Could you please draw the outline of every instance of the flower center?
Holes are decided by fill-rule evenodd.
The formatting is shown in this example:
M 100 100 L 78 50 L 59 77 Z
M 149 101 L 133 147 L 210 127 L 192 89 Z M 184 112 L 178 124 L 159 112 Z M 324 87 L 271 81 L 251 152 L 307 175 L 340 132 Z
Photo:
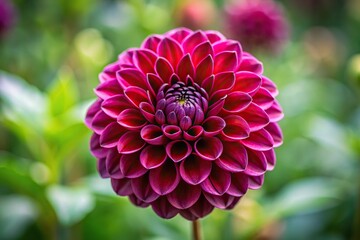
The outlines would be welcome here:
M 182 129 L 186 130 L 193 125 L 200 124 L 204 119 L 204 113 L 207 109 L 207 102 L 204 90 L 200 88 L 197 84 L 190 85 L 186 85 L 182 82 L 177 82 L 171 86 L 165 85 L 160 89 L 157 95 L 156 115 L 155 116 L 158 123 L 162 124 L 166 123 L 172 125 L 179 125 Z

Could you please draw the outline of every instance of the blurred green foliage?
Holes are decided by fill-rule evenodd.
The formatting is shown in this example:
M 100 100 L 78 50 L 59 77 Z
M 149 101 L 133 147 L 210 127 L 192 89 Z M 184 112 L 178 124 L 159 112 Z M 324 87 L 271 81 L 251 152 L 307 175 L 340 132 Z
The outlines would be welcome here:
M 125 198 L 119 198 L 113 192 L 108 180 L 101 179 L 96 173 L 95 160 L 89 153 L 88 144 L 90 133 L 83 124 L 84 114 L 94 96 L 92 90 L 97 84 L 97 76 L 104 66 L 116 59 L 116 55 L 129 47 L 137 47 L 148 34 L 165 32 L 179 24 L 174 16 L 181 1 L 141 0 L 39 1 L 13 0 L 18 13 L 15 27 L 0 43 L 0 239 L 138 239 L 157 240 L 190 238 L 190 224 L 180 217 L 169 220 L 160 219 L 149 209 L 137 209 Z M 360 233 L 360 170 L 360 67 L 359 58 L 360 48 L 360 4 L 359 0 L 335 1 L 292 0 L 283 2 L 292 30 L 292 38 L 282 54 L 277 56 L 255 55 L 264 62 L 266 75 L 276 82 L 280 90 L 279 99 L 284 109 L 285 117 L 281 122 L 285 140 L 283 145 L 277 151 L 277 165 L 274 171 L 267 174 L 264 186 L 261 190 L 249 192 L 232 212 L 216 211 L 202 221 L 204 239 L 360 239 Z M 220 16 L 227 1 L 213 0 Z M 221 20 L 208 27 L 223 30 Z

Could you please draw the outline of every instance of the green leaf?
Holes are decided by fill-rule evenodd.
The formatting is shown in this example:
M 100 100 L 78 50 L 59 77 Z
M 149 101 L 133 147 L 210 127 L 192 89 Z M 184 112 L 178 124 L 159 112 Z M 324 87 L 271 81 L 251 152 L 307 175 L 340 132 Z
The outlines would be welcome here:
M 60 222 L 65 225 L 71 225 L 76 223 L 82 220 L 88 213 L 92 211 L 95 206 L 95 201 L 92 194 L 85 188 L 79 187 L 69 187 L 54 185 L 47 189 L 47 196 L 54 208 Z
M 63 113 L 71 107 L 77 102 L 78 98 L 78 92 L 76 86 L 76 82 L 74 74 L 71 69 L 67 67 L 64 67 L 59 70 L 58 75 L 56 79 L 50 87 L 48 91 L 49 105 L 49 110 L 52 116 L 56 116 Z

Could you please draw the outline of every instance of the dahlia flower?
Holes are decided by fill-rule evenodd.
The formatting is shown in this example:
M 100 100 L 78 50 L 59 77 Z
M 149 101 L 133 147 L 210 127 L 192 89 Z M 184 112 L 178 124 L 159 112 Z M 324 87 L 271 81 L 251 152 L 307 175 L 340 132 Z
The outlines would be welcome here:
M 274 148 L 282 144 L 282 134 L 277 122 L 284 116 L 275 97 L 278 93 L 276 86 L 271 80 L 264 76 L 262 64 L 252 55 L 242 51 L 239 42 L 227 39 L 217 31 L 193 31 L 183 28 L 172 30 L 162 35 L 152 35 L 143 42 L 140 48 L 130 49 L 120 54 L 117 61 L 105 67 L 99 76 L 100 84 L 94 89 L 98 99 L 89 107 L 85 120 L 88 127 L 94 132 L 91 138 L 91 152 L 97 159 L 98 170 L 102 178 L 110 178 L 113 189 L 119 196 L 128 196 L 132 203 L 140 207 L 151 206 L 157 215 L 163 218 L 171 218 L 178 214 L 189 220 L 195 220 L 209 214 L 215 208 L 232 209 L 248 189 L 258 189 L 263 183 L 265 172 L 274 168 L 275 160 Z
M 12 5 L 9 1 L 5 0 L 0 0 L 0 37 L 3 37 L 8 31 L 13 24 L 14 22 L 15 16 L 14 9 Z
M 225 18 L 226 28 L 231 37 L 241 42 L 241 43 L 246 50 L 257 50 L 259 49 L 264 51 L 277 53 L 282 48 L 288 37 L 288 25 L 282 11 L 281 6 L 270 0 L 244 0 L 228 5 L 225 12 L 226 16 Z

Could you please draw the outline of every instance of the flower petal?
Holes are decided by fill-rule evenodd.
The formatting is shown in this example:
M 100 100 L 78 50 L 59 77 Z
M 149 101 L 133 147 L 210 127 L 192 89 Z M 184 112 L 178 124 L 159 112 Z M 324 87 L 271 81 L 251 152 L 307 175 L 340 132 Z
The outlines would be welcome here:
M 96 133 L 100 135 L 108 125 L 114 121 L 112 118 L 111 118 L 106 114 L 102 111 L 99 111 L 94 117 L 91 124 L 91 129 Z
M 210 76 L 204 80 L 201 84 L 201 86 L 207 93 L 211 93 L 213 88 L 215 76 L 213 75 Z
M 144 49 L 138 49 L 138 50 L 134 52 L 134 57 L 133 55 L 134 63 L 138 68 L 141 72 L 146 73 L 154 73 L 154 64 L 157 58 L 157 56 L 151 51 Z
M 214 102 L 225 96 L 229 91 L 229 90 L 233 88 L 235 81 L 235 76 L 233 72 L 222 72 L 220 73 L 215 75 L 214 84 L 211 95 L 211 102 Z
M 117 122 L 122 126 L 130 130 L 136 130 L 140 129 L 148 123 L 139 110 L 135 109 L 126 109 L 120 113 L 117 119 Z
M 204 193 L 205 198 L 214 206 L 217 208 L 221 209 L 225 209 L 231 205 L 237 198 L 233 196 L 228 194 L 224 194 L 220 196 L 206 193 Z
M 170 62 L 164 58 L 160 57 L 159 57 L 156 62 L 155 64 L 156 72 L 159 75 L 162 80 L 162 81 L 166 83 L 169 82 L 171 77 L 174 72 L 174 70 Z
M 109 116 L 113 118 L 117 118 L 121 111 L 125 110 L 123 109 L 133 108 L 132 104 L 130 103 L 126 97 L 122 94 L 119 94 L 112 96 L 103 101 L 101 105 L 101 109 Z
M 168 194 L 167 197 L 168 201 L 176 208 L 181 209 L 186 209 L 194 205 L 199 198 L 201 194 L 201 187 L 198 185 L 190 185 L 184 182 L 185 181 L 180 181 L 178 185 L 175 190 Z
M 189 210 L 192 214 L 198 218 L 201 218 L 211 213 L 214 208 L 214 206 L 210 204 L 204 196 L 203 193 L 198 200 L 193 206 L 189 208 Z
M 186 54 L 180 61 L 177 67 L 177 74 L 181 80 L 185 82 L 185 81 L 188 75 L 189 76 L 192 78 L 194 77 L 195 71 L 194 66 L 191 60 L 190 54 Z
M 140 136 L 140 135 L 138 132 L 130 131 L 122 135 L 118 143 L 117 148 L 120 154 L 130 154 L 138 151 L 146 144 Z
M 202 125 L 204 130 L 204 136 L 206 137 L 210 137 L 214 136 L 218 134 L 224 129 L 226 125 L 225 121 L 221 117 L 215 116 L 211 116 L 206 119 L 205 120 Z
M 262 82 L 261 86 L 269 91 L 273 97 L 276 97 L 278 94 L 279 93 L 277 87 L 275 83 L 266 77 L 264 76 L 262 76 Z
M 182 44 L 184 51 L 184 53 L 192 53 L 195 48 L 195 47 L 208 40 L 205 34 L 201 31 L 196 31 L 192 34 L 187 36 L 184 40 Z
M 186 141 L 180 140 L 175 140 L 177 141 L 173 141 L 167 144 L 166 148 L 166 152 L 169 157 L 175 162 L 178 162 L 184 159 L 190 155 L 192 151 L 192 148 L 190 144 Z
M 144 174 L 143 176 L 136 178 L 131 179 L 131 185 L 134 193 L 136 197 L 143 201 L 143 202 L 150 203 L 156 200 L 159 196 L 157 193 L 155 193 L 149 183 L 149 176 L 148 174 Z
M 192 52 L 191 57 L 192 61 L 194 64 L 194 66 L 197 66 L 203 59 L 209 55 L 214 56 L 214 52 L 210 42 L 209 41 L 205 41 L 207 42 L 204 42 L 195 47 L 195 48 Z
M 247 149 L 248 157 L 248 165 L 246 169 L 245 173 L 250 176 L 258 176 L 263 175 L 266 171 L 267 167 L 267 163 L 266 158 L 263 152 L 258 151 L 254 151 L 250 149 Z
M 244 54 L 242 58 L 242 60 L 239 66 L 238 67 L 238 71 L 246 71 L 253 72 L 257 74 L 262 74 L 263 72 L 263 66 L 261 62 L 256 59 L 256 58 L 249 54 Z
M 239 113 L 240 116 L 244 119 L 245 119 L 249 126 L 251 131 L 255 131 L 264 128 L 270 121 L 268 114 L 261 108 L 252 102 L 246 109 Z
M 266 109 L 265 111 L 269 117 L 271 122 L 277 122 L 281 120 L 284 116 L 282 109 L 278 102 L 275 100 L 273 104 L 270 108 Z
M 138 207 L 145 208 L 149 206 L 150 204 L 145 202 L 140 199 L 134 194 L 130 194 L 128 197 L 131 203 Z
M 93 133 L 90 140 L 90 150 L 93 156 L 97 158 L 105 158 L 107 154 L 108 151 L 109 150 L 102 147 L 101 148 L 100 141 L 100 135 Z
M 141 130 L 140 134 L 142 139 L 148 143 L 152 145 L 161 145 L 165 144 L 167 140 L 162 131 L 160 127 L 156 125 L 148 125 L 144 127 Z
M 177 65 L 179 61 L 183 56 L 183 51 L 180 45 L 174 40 L 170 38 L 166 37 L 163 39 L 162 39 L 158 46 L 157 52 L 160 57 L 163 57 L 168 60 L 173 67 L 177 66 Z
M 149 49 L 150 50 L 154 52 L 157 52 L 157 49 L 160 42 L 163 37 L 160 35 L 156 35 L 156 34 L 148 37 L 144 40 L 141 46 L 141 48 Z
M 249 178 L 246 174 L 242 173 L 232 173 L 231 180 L 231 184 L 227 192 L 227 194 L 228 194 L 235 197 L 240 197 L 244 195 L 247 192 L 249 184 Z
M 167 158 L 167 155 L 164 146 L 159 146 L 147 145 L 141 152 L 140 157 L 140 161 L 143 166 L 147 169 L 152 169 L 158 167 L 164 163 Z
M 95 88 L 95 92 L 98 97 L 102 99 L 105 99 L 112 96 L 117 94 L 121 94 L 123 91 L 118 82 L 116 79 L 112 79 L 114 80 L 109 80 L 102 83 Z
M 211 172 L 208 178 L 205 179 L 200 185 L 203 190 L 204 191 L 213 195 L 221 196 L 222 195 L 229 189 L 231 182 L 231 174 L 227 171 L 224 170 L 220 168 L 216 165 L 213 165 L 212 168 Z
M 225 142 L 224 147 L 223 154 L 217 159 L 215 161 L 216 164 L 223 169 L 230 172 L 241 172 L 245 170 L 248 164 L 248 158 L 246 149 L 243 146 L 240 142 Z
M 165 136 L 172 140 L 176 140 L 181 138 L 182 134 L 182 131 L 180 127 L 175 125 L 167 125 L 162 127 L 162 130 Z
M 247 107 L 249 106 L 252 101 L 252 99 L 250 95 L 246 93 L 238 91 L 234 91 L 227 95 L 226 99 L 225 97 L 225 102 L 223 108 L 225 111 L 230 113 L 239 112 L 243 110 Z
M 267 171 L 272 171 L 274 169 L 276 162 L 276 157 L 274 149 L 269 149 L 271 150 L 265 151 L 263 152 L 266 159 L 267 167 Z
M 180 174 L 183 180 L 188 183 L 192 185 L 196 185 L 204 181 L 210 174 L 212 166 L 212 163 L 209 161 L 205 161 L 198 156 L 194 155 L 191 155 L 183 161 L 181 162 L 180 167 Z
M 116 149 L 112 149 L 108 152 L 105 163 L 106 167 L 106 171 L 108 172 L 109 176 L 109 177 L 119 179 L 124 178 L 124 176 L 120 169 L 120 159 L 121 155 L 118 153 Z
M 237 66 L 238 62 L 238 57 L 235 51 L 225 51 L 216 55 L 214 59 L 214 73 L 217 73 L 230 71 L 234 71 Z
M 211 55 L 209 55 L 201 61 L 196 68 L 195 75 L 195 82 L 201 85 L 202 81 L 209 77 L 209 76 L 213 74 L 214 64 L 214 63 L 213 59 Z
M 253 189 L 254 190 L 258 189 L 263 185 L 264 179 L 264 175 L 259 175 L 261 176 L 249 176 L 249 189 Z
M 165 161 L 163 165 L 162 165 L 157 168 L 150 170 L 149 177 L 150 184 L 154 191 L 159 194 L 161 195 L 165 195 L 171 192 L 175 189 L 178 184 L 180 180 L 180 177 L 177 166 L 171 161 L 170 160 L 166 161 Z
M 265 109 L 269 108 L 273 104 L 274 100 L 274 98 L 269 91 L 264 88 L 260 87 L 259 89 L 253 97 L 253 102 L 262 108 Z
M 201 136 L 202 136 L 203 132 L 203 130 L 202 126 L 196 125 L 197 126 L 192 126 L 191 128 L 186 131 L 184 131 L 183 135 L 185 140 L 191 141 L 195 141 L 196 140 Z
M 135 152 L 137 153 L 129 154 L 125 154 L 121 156 L 120 161 L 120 169 L 123 175 L 127 178 L 136 178 L 141 176 L 145 174 L 148 170 L 141 165 L 140 160 L 140 156 L 139 152 Z
M 227 141 L 235 141 L 247 138 L 250 134 L 250 128 L 246 121 L 242 118 L 240 116 L 234 115 L 229 115 L 224 118 L 226 125 L 222 132 L 222 138 Z
M 151 204 L 152 208 L 157 215 L 165 219 L 170 219 L 174 217 L 179 213 L 179 209 L 176 208 L 171 205 L 167 199 L 166 195 L 162 197 L 160 197 Z
M 211 43 L 214 43 L 218 41 L 225 40 L 226 38 L 218 31 L 212 30 L 208 30 L 206 31 L 205 32 L 205 33 L 207 37 Z
M 258 75 L 252 72 L 246 71 L 241 71 L 236 73 L 236 80 L 235 85 L 233 89 L 233 91 L 239 91 L 251 94 L 257 91 L 260 87 L 262 83 L 262 78 Z
M 235 51 L 238 59 L 238 65 L 241 61 L 242 55 L 242 49 L 240 43 L 236 41 L 232 40 L 223 40 L 215 43 L 213 46 L 215 54 L 226 51 Z
M 185 38 L 189 35 L 193 33 L 193 31 L 184 27 L 180 27 L 180 28 L 175 29 L 168 31 L 170 32 L 165 33 L 165 35 L 175 40 L 179 43 L 182 43 Z
M 131 180 L 126 178 L 119 179 L 111 178 L 111 184 L 113 189 L 116 193 L 118 195 L 123 196 L 127 196 L 133 193 L 133 191 L 131 185 Z
M 106 165 L 106 158 L 101 158 L 97 157 L 97 164 L 96 166 L 100 176 L 102 177 L 100 178 L 110 178 L 110 175 L 107 170 Z
M 133 86 L 131 86 L 124 90 L 124 94 L 125 96 L 134 106 L 139 107 L 139 104 L 142 102 L 148 102 L 148 96 L 145 90 L 141 88 Z
M 164 82 L 158 75 L 150 73 L 148 73 L 146 77 L 146 81 L 148 86 L 148 88 L 154 96 L 156 96 L 160 88 L 164 83 Z
M 101 107 L 103 101 L 99 99 L 98 99 L 93 103 L 92 103 L 87 111 L 85 121 L 86 126 L 91 129 L 92 122 L 95 115 L 100 111 Z
M 277 123 L 270 122 L 265 128 L 266 131 L 269 132 L 272 137 L 274 143 L 274 147 L 279 147 L 283 142 L 283 137 L 281 129 Z
M 126 129 L 121 126 L 117 123 L 116 122 L 112 122 L 107 126 L 101 134 L 100 137 L 100 143 L 101 147 L 108 148 L 112 148 L 117 146 L 118 142 L 123 134 L 126 132 Z
M 221 141 L 216 137 L 212 137 L 208 138 L 202 138 L 196 141 L 194 145 L 195 152 L 201 157 L 206 160 L 214 160 L 218 158 L 219 158 L 223 151 L 223 145 Z
M 117 78 L 119 83 L 123 89 L 126 89 L 130 86 L 136 86 L 143 89 L 147 89 L 146 79 L 144 74 L 138 70 L 136 69 L 122 69 L 124 70 L 119 70 L 117 73 Z
M 274 143 L 272 138 L 270 134 L 265 130 L 264 129 L 260 129 L 260 130 L 253 132 L 251 132 L 248 138 L 240 140 L 243 145 L 251 149 L 258 151 L 266 151 L 271 149 L 272 148 L 273 148 Z
M 154 109 L 153 105 L 152 105 L 147 102 L 142 102 L 139 104 L 139 108 L 141 112 L 146 120 L 152 123 L 155 121 L 155 116 Z

